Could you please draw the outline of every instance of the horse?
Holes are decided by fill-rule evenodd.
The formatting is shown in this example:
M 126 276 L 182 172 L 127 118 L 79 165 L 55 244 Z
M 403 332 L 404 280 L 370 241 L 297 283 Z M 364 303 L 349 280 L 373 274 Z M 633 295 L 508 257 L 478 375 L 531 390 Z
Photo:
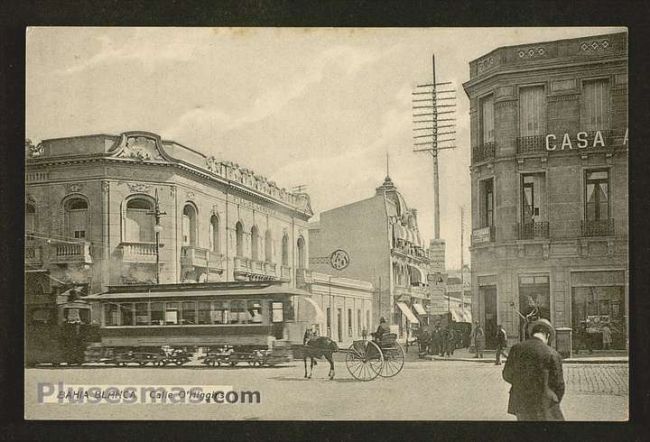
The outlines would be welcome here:
M 329 380 L 333 379 L 335 374 L 334 370 L 333 353 L 338 350 L 338 346 L 333 340 L 328 337 L 318 337 L 316 336 L 308 330 L 306 333 L 303 341 L 304 345 L 304 366 L 305 368 L 304 377 L 310 379 L 312 375 L 314 365 L 318 365 L 317 364 L 315 359 L 325 358 L 330 363 L 330 369 L 328 374 Z M 307 369 L 307 358 L 310 357 L 310 371 L 308 376 Z

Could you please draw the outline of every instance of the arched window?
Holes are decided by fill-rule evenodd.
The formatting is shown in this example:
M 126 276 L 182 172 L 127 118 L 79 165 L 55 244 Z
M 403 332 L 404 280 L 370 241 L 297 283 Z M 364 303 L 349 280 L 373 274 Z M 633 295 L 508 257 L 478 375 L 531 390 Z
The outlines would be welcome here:
M 243 257 L 243 226 L 241 222 L 237 222 L 236 227 L 236 255 L 239 257 Z
M 282 265 L 288 268 L 289 264 L 289 238 L 287 234 L 284 234 L 282 240 Z
M 254 225 L 251 229 L 251 259 L 255 261 L 259 261 L 259 235 L 258 228 Z
M 66 236 L 72 238 L 81 239 L 86 238 L 88 208 L 88 204 L 86 200 L 80 197 L 74 197 L 67 200 L 64 205 L 65 213 L 65 222 Z
M 125 242 L 154 242 L 155 238 L 154 231 L 155 219 L 153 215 L 153 202 L 143 197 L 136 197 L 127 201 L 125 215 Z
M 306 254 L 305 241 L 303 237 L 302 236 L 298 239 L 297 243 L 298 255 L 298 268 L 302 268 L 300 269 L 306 268 Z
M 34 205 L 30 203 L 27 203 L 25 209 L 25 228 L 26 232 L 36 232 L 36 209 Z
M 265 244 L 264 248 L 265 260 L 267 262 L 272 262 L 272 235 L 270 230 L 267 230 L 265 234 Z
M 216 215 L 212 215 L 211 220 L 210 218 L 209 232 L 210 250 L 216 253 L 220 252 L 219 224 L 219 220 Z
M 197 213 L 195 207 L 191 204 L 186 204 L 183 210 L 182 227 L 182 231 L 183 235 L 182 240 L 184 246 L 196 246 L 197 242 Z

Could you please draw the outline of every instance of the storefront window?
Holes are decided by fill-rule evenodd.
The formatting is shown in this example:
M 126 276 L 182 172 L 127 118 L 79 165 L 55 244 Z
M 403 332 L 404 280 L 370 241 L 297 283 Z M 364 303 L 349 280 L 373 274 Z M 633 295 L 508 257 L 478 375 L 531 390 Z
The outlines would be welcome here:
M 608 326 L 611 332 L 611 349 L 625 349 L 626 324 L 625 322 L 624 289 L 621 285 L 612 287 L 574 287 L 572 291 L 572 326 L 576 335 L 573 340 L 575 349 L 579 344 L 584 344 L 581 340 L 590 339 L 589 345 L 595 350 L 603 348 L 603 327 Z

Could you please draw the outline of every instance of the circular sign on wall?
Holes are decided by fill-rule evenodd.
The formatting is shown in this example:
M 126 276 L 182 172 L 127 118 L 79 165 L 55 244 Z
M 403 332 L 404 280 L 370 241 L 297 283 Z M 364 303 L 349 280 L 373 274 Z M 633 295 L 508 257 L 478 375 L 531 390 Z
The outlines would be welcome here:
M 342 270 L 346 268 L 349 264 L 350 258 L 347 252 L 340 249 L 336 249 L 330 256 L 330 263 L 333 268 L 337 270 Z

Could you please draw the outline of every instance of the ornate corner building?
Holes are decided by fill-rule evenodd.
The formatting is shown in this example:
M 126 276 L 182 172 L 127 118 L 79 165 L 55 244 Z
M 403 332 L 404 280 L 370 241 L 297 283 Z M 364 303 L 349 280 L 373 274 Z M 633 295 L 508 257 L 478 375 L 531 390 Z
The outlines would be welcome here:
M 523 316 L 533 314 L 550 319 L 555 327 L 569 327 L 576 331 L 586 327 L 596 336 L 606 323 L 612 331 L 612 348 L 626 349 L 628 333 L 628 75 L 627 33 L 619 33 L 498 48 L 470 63 L 470 80 L 463 85 L 470 101 L 472 213 L 472 307 L 474 318 L 480 320 L 486 332 L 488 347 L 492 346 L 497 324 L 503 324 L 511 340 L 523 339 Z
M 349 266 L 336 273 L 345 278 L 355 278 L 372 283 L 375 291 L 372 308 L 374 313 L 373 322 L 365 317 L 367 329 L 376 327 L 380 317 L 384 317 L 403 339 L 409 326 L 427 321 L 430 301 L 430 289 L 428 279 L 430 259 L 419 232 L 416 209 L 408 207 L 404 198 L 388 175 L 372 197 L 320 213 L 320 222 L 310 224 L 310 250 L 313 255 L 311 268 L 320 271 L 327 271 L 328 265 L 318 260 L 338 249 L 345 250 L 349 255 Z M 340 322 L 341 306 L 327 304 L 327 297 L 322 309 L 328 312 L 326 319 L 328 331 L 333 329 L 333 313 L 337 312 L 336 322 Z
M 46 140 L 36 146 L 28 145 L 26 164 L 26 238 L 25 259 L 27 292 L 49 293 L 54 285 L 82 285 L 95 294 L 110 285 L 136 283 L 165 283 L 264 280 L 281 280 L 292 286 L 300 286 L 308 271 L 308 237 L 307 220 L 313 215 L 308 194 L 288 192 L 273 182 L 239 165 L 209 157 L 189 148 L 147 132 L 128 132 L 117 136 L 104 134 Z

